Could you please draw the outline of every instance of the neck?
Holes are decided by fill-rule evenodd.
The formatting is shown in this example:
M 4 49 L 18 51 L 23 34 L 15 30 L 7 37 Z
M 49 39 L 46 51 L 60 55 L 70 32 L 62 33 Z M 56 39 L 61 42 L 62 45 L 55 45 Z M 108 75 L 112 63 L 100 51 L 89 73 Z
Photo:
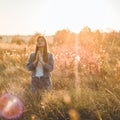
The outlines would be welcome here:
M 44 49 L 43 48 L 39 48 L 38 51 L 40 51 L 41 55 L 43 55 L 43 51 Z

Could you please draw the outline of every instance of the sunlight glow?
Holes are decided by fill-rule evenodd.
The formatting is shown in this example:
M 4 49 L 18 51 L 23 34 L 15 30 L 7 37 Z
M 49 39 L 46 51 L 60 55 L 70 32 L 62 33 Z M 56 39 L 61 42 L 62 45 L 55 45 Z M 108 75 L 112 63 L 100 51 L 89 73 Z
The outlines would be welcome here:
M 78 54 L 75 58 L 75 60 L 79 62 L 80 60 L 80 56 Z
M 74 68 L 75 74 L 75 87 L 78 88 L 79 84 L 78 70 L 78 65 L 80 58 L 77 54 L 75 57 L 75 64 Z M 78 35 L 76 35 L 75 44 L 75 53 L 78 54 Z

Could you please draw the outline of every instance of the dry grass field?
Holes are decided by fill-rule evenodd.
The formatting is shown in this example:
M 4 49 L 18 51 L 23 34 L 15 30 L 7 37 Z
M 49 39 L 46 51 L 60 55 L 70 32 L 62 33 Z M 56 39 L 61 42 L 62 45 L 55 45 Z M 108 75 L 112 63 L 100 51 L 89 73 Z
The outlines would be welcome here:
M 51 90 L 43 93 L 42 97 L 38 94 L 37 96 L 33 94 L 30 90 L 30 72 L 26 68 L 27 61 L 30 53 L 34 50 L 35 46 L 34 44 L 30 45 L 26 43 L 20 45 L 12 43 L 5 43 L 1 42 L 0 45 L 0 95 L 1 95 L 7 92 L 12 93 L 20 97 L 24 104 L 24 111 L 22 116 L 19 120 L 120 120 L 120 33 L 114 33 L 105 34 L 104 38 L 98 36 L 97 32 L 94 36 L 96 35 L 98 39 L 92 40 L 93 36 L 91 38 L 86 36 L 79 39 L 75 39 L 74 42 L 64 42 L 61 44 L 50 44 L 49 49 L 54 55 L 55 64 L 54 66 L 54 70 L 52 73 L 52 82 L 53 86 Z

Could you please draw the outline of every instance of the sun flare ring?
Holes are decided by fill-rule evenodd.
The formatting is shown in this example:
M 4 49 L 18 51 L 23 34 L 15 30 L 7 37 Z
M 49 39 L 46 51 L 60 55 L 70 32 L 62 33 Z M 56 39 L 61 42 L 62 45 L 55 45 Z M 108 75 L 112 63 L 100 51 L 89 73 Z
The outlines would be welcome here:
M 22 101 L 16 96 L 8 93 L 4 94 L 0 97 L 0 117 L 3 118 L 4 118 L 8 120 L 14 119 L 18 118 L 22 115 L 24 108 Z

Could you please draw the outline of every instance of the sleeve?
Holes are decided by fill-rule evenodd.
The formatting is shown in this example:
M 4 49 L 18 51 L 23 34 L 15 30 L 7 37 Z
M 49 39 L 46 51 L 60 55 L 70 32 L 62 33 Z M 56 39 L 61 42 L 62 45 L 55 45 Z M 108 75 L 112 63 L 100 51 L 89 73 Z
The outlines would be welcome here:
M 50 72 L 52 72 L 54 68 L 54 59 L 53 54 L 49 53 L 48 59 L 49 57 L 49 63 L 45 63 L 44 66 L 44 68 L 48 70 Z
M 33 59 L 32 61 L 34 54 L 35 53 L 31 53 L 26 66 L 29 71 L 33 71 L 34 70 L 36 66 L 33 64 Z

